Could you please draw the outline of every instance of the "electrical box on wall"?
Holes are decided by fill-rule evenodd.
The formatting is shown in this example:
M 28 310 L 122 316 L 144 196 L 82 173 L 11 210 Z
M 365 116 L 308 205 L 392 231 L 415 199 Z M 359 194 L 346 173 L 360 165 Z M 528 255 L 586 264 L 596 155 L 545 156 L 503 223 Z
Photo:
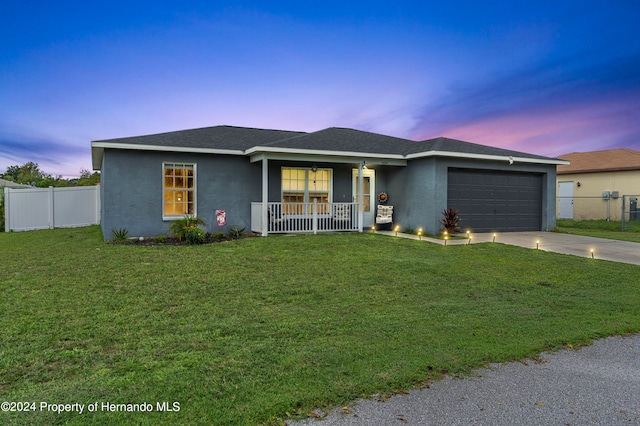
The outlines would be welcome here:
M 610 197 L 610 192 L 608 191 L 603 191 L 602 193 L 602 197 L 604 200 L 608 200 Z
M 617 191 L 612 191 L 611 193 L 611 197 L 614 199 L 618 199 L 619 197 L 619 192 Z

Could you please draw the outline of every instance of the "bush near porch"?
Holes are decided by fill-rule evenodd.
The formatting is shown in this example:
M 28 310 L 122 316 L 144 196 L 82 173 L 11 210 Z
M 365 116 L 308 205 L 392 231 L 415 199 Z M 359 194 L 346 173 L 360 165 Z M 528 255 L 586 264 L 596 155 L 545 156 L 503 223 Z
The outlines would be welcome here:
M 55 403 L 134 403 L 179 402 L 180 411 L 67 413 L 37 412 L 2 413 L 4 422 L 20 424 L 280 424 L 284 418 L 304 417 L 317 406 L 324 409 L 377 393 L 385 395 L 425 385 L 445 374 L 461 375 L 484 364 L 533 357 L 542 351 L 586 344 L 593 338 L 640 331 L 640 288 L 636 285 L 639 267 L 496 244 L 445 246 L 375 234 L 333 234 L 253 238 L 200 246 L 145 246 L 105 244 L 97 227 L 1 234 L 0 303 L 0 399 L 4 401 L 47 401 Z

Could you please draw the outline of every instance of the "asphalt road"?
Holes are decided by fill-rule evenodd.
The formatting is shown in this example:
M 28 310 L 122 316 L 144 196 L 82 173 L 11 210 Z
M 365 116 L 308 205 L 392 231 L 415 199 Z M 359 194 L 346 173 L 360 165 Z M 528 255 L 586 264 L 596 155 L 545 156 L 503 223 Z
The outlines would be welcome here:
M 505 364 L 493 364 L 462 379 L 447 378 L 433 384 L 429 388 L 412 391 L 406 395 L 397 395 L 384 402 L 373 399 L 360 401 L 344 410 L 339 406 L 321 420 L 311 418 L 291 425 L 325 426 L 396 425 L 489 425 L 493 426 L 534 425 L 640 425 L 640 334 L 629 337 L 612 337 L 596 341 L 591 345 L 577 350 L 569 349 L 553 353 L 543 353 L 539 359 Z

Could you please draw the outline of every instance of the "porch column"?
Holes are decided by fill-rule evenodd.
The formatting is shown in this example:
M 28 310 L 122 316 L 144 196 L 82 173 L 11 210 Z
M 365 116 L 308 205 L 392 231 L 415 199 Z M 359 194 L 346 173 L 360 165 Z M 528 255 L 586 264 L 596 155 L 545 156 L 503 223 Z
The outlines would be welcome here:
M 262 210 L 261 214 L 262 232 L 262 236 L 268 236 L 268 223 L 269 225 L 268 216 L 268 160 L 265 156 L 262 161 Z
M 358 207 L 358 231 L 363 233 L 363 220 L 364 216 L 363 195 L 363 175 L 362 171 L 363 169 L 364 161 L 358 163 L 358 201 L 357 199 Z

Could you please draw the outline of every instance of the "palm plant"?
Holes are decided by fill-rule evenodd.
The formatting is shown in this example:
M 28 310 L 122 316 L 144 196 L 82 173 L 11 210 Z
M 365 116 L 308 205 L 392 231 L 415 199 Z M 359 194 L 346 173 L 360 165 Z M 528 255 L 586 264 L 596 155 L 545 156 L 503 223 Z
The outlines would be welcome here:
M 440 231 L 445 231 L 450 234 L 461 231 L 459 224 L 461 220 L 458 214 L 458 210 L 450 209 L 445 209 L 442 213 L 444 217 L 438 222 L 444 226 Z
M 200 218 L 193 215 L 186 215 L 181 219 L 172 221 L 169 227 L 169 232 L 174 236 L 180 241 L 185 238 L 186 230 L 191 227 L 206 226 L 206 224 L 203 219 Z

